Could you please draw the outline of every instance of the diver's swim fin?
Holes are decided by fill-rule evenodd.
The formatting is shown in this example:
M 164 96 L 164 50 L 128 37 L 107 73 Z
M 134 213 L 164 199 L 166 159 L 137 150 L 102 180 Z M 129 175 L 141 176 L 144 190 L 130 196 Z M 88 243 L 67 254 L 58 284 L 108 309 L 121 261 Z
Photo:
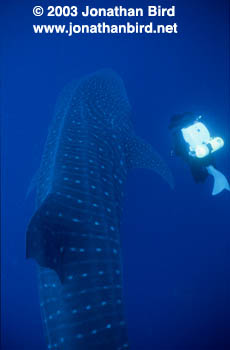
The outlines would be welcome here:
M 226 189 L 226 190 L 230 191 L 230 186 L 228 181 L 226 177 L 219 171 L 212 166 L 208 166 L 207 169 L 208 173 L 213 176 L 214 180 L 214 186 L 213 188 L 212 195 L 216 195 L 222 192 L 222 191 Z

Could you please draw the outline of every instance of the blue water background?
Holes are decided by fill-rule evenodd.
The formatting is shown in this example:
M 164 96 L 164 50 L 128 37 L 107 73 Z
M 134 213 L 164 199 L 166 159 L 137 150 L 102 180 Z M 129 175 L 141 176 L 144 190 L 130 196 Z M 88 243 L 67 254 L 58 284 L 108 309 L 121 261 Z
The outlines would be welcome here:
M 149 35 L 95 35 L 68 37 L 64 35 L 33 35 L 32 24 L 41 23 L 65 23 L 69 20 L 35 18 L 32 14 L 32 6 L 57 4 L 56 1 L 23 1 L 9 0 L 3 5 L 2 22 L 4 33 L 2 44 L 1 72 L 3 76 L 1 89 L 2 101 L 2 255 L 2 349 L 7 350 L 45 350 L 40 317 L 35 262 L 25 260 L 25 229 L 34 209 L 34 193 L 26 200 L 26 193 L 31 180 L 39 165 L 56 98 L 63 86 L 71 80 L 105 67 L 111 68 L 118 72 L 124 80 L 132 107 L 132 119 L 137 133 L 153 145 L 169 163 L 175 178 L 175 191 L 171 191 L 161 178 L 151 171 L 137 170 L 130 172 L 127 183 L 122 226 L 125 307 L 131 350 L 230 350 L 230 273 L 229 193 L 223 193 L 215 198 L 211 196 L 212 182 L 210 178 L 204 185 L 195 185 L 186 165 L 180 160 L 170 156 L 171 145 L 168 124 L 171 115 L 178 112 L 191 111 L 204 115 L 213 133 L 225 138 L 225 149 L 218 154 L 217 165 L 226 174 L 230 175 L 229 108 L 229 86 L 228 1 L 197 0 L 189 1 L 175 0 L 177 15 L 175 20 L 178 24 L 179 34 L 153 36 Z M 143 7 L 156 4 L 149 1 L 128 1 L 119 3 L 127 7 Z M 115 6 L 118 2 L 88 1 L 84 5 L 105 6 Z M 158 18 L 157 23 L 173 23 L 174 19 Z M 161 1 L 161 5 L 169 6 L 172 1 Z M 65 1 L 65 5 L 77 3 Z

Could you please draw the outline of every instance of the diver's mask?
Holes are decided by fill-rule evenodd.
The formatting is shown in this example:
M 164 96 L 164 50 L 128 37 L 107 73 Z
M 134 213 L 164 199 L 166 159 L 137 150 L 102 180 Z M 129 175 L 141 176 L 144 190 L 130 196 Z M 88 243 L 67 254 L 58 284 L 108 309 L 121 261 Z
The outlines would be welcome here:
M 189 144 L 189 155 L 193 157 L 199 158 L 203 158 L 207 156 L 211 153 L 215 152 L 224 146 L 224 142 L 222 138 L 220 137 L 216 137 L 212 138 L 210 135 L 209 131 L 205 125 L 198 120 L 202 117 L 199 117 L 195 122 L 195 123 L 188 127 L 184 128 L 181 129 L 184 140 Z

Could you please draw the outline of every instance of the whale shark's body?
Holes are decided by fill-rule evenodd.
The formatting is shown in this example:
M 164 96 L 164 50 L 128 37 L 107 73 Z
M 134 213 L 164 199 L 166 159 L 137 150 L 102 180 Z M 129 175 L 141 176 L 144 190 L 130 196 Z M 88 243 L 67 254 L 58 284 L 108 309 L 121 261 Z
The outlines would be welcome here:
M 120 222 L 122 207 L 123 186 L 128 169 L 134 167 L 144 167 L 153 169 L 172 185 L 171 173 L 161 158 L 151 147 L 135 136 L 129 117 L 130 107 L 122 80 L 110 70 L 104 70 L 90 75 L 65 89 L 59 100 L 49 133 L 42 160 L 37 190 L 36 211 L 28 227 L 27 236 L 27 257 L 35 259 L 39 265 L 39 272 L 41 307 L 43 322 L 45 327 L 48 349 L 57 350 L 120 350 L 129 348 L 123 312 L 121 251 L 120 240 Z

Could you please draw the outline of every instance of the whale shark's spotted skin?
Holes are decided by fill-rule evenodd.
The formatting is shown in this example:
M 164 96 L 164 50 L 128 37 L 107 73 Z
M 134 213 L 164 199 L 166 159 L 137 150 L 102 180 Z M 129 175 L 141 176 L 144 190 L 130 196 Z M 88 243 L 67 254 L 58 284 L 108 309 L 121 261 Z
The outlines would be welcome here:
M 171 184 L 171 174 L 159 155 L 154 152 L 152 148 L 136 137 L 129 119 L 130 107 L 122 80 L 112 71 L 106 70 L 95 73 L 68 87 L 60 97 L 49 133 L 41 165 L 39 182 L 37 188 L 37 209 L 29 225 L 27 233 L 27 257 L 35 258 L 39 265 L 39 271 L 41 310 L 46 333 L 48 349 L 57 350 L 121 350 L 129 348 L 123 311 L 121 253 L 120 236 L 120 221 L 122 208 L 123 186 L 128 169 L 132 167 L 148 167 L 154 169 Z

